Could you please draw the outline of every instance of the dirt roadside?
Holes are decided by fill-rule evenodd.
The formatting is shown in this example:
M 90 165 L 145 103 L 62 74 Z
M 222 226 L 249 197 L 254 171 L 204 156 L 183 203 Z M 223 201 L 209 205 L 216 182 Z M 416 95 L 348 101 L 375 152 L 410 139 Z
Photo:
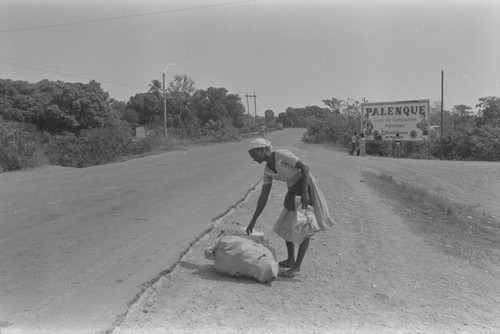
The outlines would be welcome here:
M 412 232 L 408 220 L 398 216 L 393 209 L 362 181 L 364 172 L 390 173 L 396 178 L 417 183 L 457 201 L 479 206 L 488 214 L 497 218 L 498 188 L 498 165 L 486 164 L 399 160 L 371 157 L 355 157 L 318 145 L 301 145 L 295 153 L 309 164 L 329 202 L 330 209 L 337 224 L 326 232 L 318 233 L 312 241 L 300 275 L 291 279 L 280 278 L 267 285 L 248 279 L 227 277 L 213 271 L 213 261 L 204 258 L 203 249 L 212 246 L 219 231 L 245 228 L 252 215 L 260 189 L 260 185 L 233 211 L 218 221 L 214 230 L 199 240 L 181 260 L 175 269 L 146 290 L 119 325 L 110 331 L 117 334 L 130 333 L 496 333 L 500 327 L 500 265 L 492 262 L 487 270 L 433 248 L 424 238 Z M 266 234 L 281 260 L 285 257 L 285 243 L 270 231 L 281 209 L 286 186 L 275 182 L 268 204 L 255 227 Z

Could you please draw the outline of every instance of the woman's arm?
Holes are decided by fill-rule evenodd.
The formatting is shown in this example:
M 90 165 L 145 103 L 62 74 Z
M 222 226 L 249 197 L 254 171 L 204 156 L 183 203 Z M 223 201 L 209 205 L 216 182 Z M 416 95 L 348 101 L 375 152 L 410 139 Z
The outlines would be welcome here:
M 310 199 L 308 190 L 309 178 L 309 167 L 306 165 L 300 160 L 297 162 L 295 167 L 300 169 L 302 173 L 302 193 L 301 197 L 302 209 L 306 209 L 309 204 L 310 206 Z
M 272 185 L 272 183 L 268 183 L 270 184 L 264 184 L 262 187 L 260 195 L 258 199 L 257 206 L 251 221 L 248 226 L 246 230 L 247 234 L 251 234 L 253 230 L 253 228 L 258 218 L 262 212 L 266 205 Z

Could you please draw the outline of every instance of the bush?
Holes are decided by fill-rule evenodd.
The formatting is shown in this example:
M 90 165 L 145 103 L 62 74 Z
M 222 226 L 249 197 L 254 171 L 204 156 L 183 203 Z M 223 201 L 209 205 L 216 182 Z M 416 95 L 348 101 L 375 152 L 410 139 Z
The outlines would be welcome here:
M 202 138 L 206 136 L 207 132 L 205 128 L 201 126 L 200 122 L 197 119 L 192 121 L 183 121 L 179 127 L 177 128 L 170 129 L 170 134 L 179 139 L 183 140 L 188 139 L 194 142 L 198 141 Z
M 371 141 L 367 141 L 366 148 L 366 153 L 370 155 L 384 156 L 384 142 L 379 140 L 369 140 Z
M 341 137 L 343 132 L 342 127 L 342 122 L 338 122 L 340 118 L 331 116 L 333 117 L 326 119 L 319 120 L 319 119 L 310 121 L 307 128 L 307 132 L 303 135 L 303 141 L 310 143 L 317 143 L 332 142 L 337 143 Z
M 210 120 L 203 126 L 197 121 L 183 122 L 180 127 L 176 128 L 170 129 L 170 134 L 176 138 L 181 140 L 187 140 L 192 143 L 213 142 L 220 142 L 235 141 L 241 139 L 240 134 L 241 130 L 233 126 L 231 119 L 222 119 L 217 121 Z
M 206 133 L 205 138 L 207 142 L 220 142 L 235 141 L 240 139 L 240 134 L 238 129 L 232 125 L 232 119 L 223 119 L 216 121 L 210 120 L 204 127 Z
M 407 146 L 407 152 L 406 156 L 411 159 L 427 159 L 430 157 L 429 153 L 429 143 L 427 142 L 408 142 L 406 146 Z M 432 153 L 432 149 L 431 147 L 431 151 Z
M 442 148 L 444 158 L 450 160 L 462 160 L 485 161 L 500 161 L 500 128 L 488 125 L 480 127 L 473 128 L 468 131 L 452 131 L 443 138 L 436 141 L 432 148 L 432 154 L 436 156 L 440 156 Z
M 155 146 L 154 143 L 156 142 L 156 138 L 148 137 L 139 139 L 133 141 L 130 148 L 129 153 L 130 154 L 136 155 L 152 151 Z
M 89 153 L 94 161 L 92 165 L 104 164 L 113 161 L 117 158 L 130 153 L 132 149 L 132 143 L 133 137 L 131 129 L 125 126 L 118 126 L 116 127 L 109 127 L 97 129 L 93 129 L 87 132 L 85 139 L 87 143 Z
M 46 154 L 50 163 L 67 167 L 75 167 L 80 168 L 109 163 L 120 160 L 121 158 L 132 155 L 139 155 L 156 150 L 163 151 L 170 149 L 174 146 L 170 139 L 165 142 L 163 130 L 159 128 L 148 131 L 146 138 L 134 138 L 131 128 L 121 125 L 116 126 L 89 130 L 77 138 L 74 134 L 68 133 L 63 137 L 55 138 L 45 145 Z
M 80 139 L 72 134 L 64 137 L 54 139 L 46 145 L 45 152 L 50 163 L 57 165 L 68 167 L 85 167 L 91 165 L 89 160 L 91 160 L 88 156 L 88 148 L 84 139 Z
M 311 143 L 317 143 L 332 142 L 336 144 L 341 144 L 346 146 L 350 146 L 350 139 L 353 133 L 359 126 L 359 120 L 355 119 L 354 117 L 337 114 L 333 114 L 326 118 L 310 120 L 307 130 L 303 137 L 303 141 Z
M 71 134 L 52 140 L 46 147 L 46 153 L 50 162 L 59 165 L 69 167 L 85 167 L 103 164 L 115 161 L 121 157 L 130 154 L 137 154 L 151 150 L 153 141 L 146 139 L 134 141 L 130 128 L 123 126 L 114 126 L 86 131 L 81 137 L 77 137 Z
M 46 162 L 46 159 L 39 143 L 42 137 L 40 133 L 32 126 L 14 122 L 6 122 L 0 116 L 0 171 L 11 171 L 23 169 L 30 167 L 34 167 L 42 165 Z

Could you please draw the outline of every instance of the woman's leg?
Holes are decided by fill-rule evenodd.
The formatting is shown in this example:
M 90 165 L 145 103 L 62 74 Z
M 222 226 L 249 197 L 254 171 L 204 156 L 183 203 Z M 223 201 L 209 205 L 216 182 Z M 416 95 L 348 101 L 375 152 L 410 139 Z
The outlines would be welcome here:
M 300 271 L 301 264 L 307 251 L 310 242 L 310 238 L 306 238 L 300 245 L 299 248 L 297 258 L 294 265 L 288 270 L 284 272 L 283 272 L 282 276 L 287 277 L 291 277 L 295 276 L 296 273 Z
M 300 271 L 300 266 L 309 244 L 309 238 L 307 238 L 300 244 L 297 257 L 297 261 L 295 261 L 294 248 L 294 243 L 292 242 L 286 241 L 287 252 L 288 254 L 288 259 L 279 263 L 280 267 L 289 267 L 290 269 L 282 274 L 286 276 L 293 276 L 294 272 Z M 300 179 L 297 183 L 290 187 L 288 187 L 288 191 L 285 197 L 284 204 L 285 209 L 287 209 L 291 211 L 295 211 L 295 202 L 294 200 L 296 195 L 300 195 L 302 192 L 302 183 Z M 309 197 L 312 198 L 312 187 L 309 183 L 308 189 Z M 314 205 L 314 201 L 311 201 L 311 205 Z M 291 273 L 291 275 L 287 275 L 287 273 Z
M 283 202 L 283 207 L 290 211 L 295 211 L 295 194 L 301 193 L 302 185 L 299 181 L 291 187 L 288 187 L 288 191 L 285 196 L 285 200 Z M 279 265 L 280 267 L 291 268 L 295 263 L 295 245 L 291 242 L 285 240 L 286 244 L 286 250 L 288 254 L 288 258 L 285 260 L 280 262 Z M 288 216 L 288 218 L 292 219 L 296 216 Z M 290 224 L 293 222 L 289 222 Z
M 294 243 L 292 242 L 286 241 L 286 245 L 288 257 L 286 260 L 280 262 L 279 265 L 282 267 L 286 267 L 290 268 L 294 266 L 295 262 L 294 245 Z
M 307 251 L 310 242 L 310 238 L 308 237 L 300 244 L 298 252 L 297 259 L 293 267 L 291 268 L 294 269 L 295 267 L 295 271 L 300 271 L 301 264 Z

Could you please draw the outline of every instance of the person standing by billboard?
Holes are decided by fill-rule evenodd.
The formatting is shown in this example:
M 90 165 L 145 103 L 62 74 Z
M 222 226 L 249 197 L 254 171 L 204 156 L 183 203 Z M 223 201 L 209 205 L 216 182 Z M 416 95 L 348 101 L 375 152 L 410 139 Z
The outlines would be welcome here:
M 364 133 L 361 133 L 360 136 L 359 141 L 358 139 L 360 154 L 361 156 L 365 156 L 366 154 L 366 139 Z
M 399 133 L 396 133 L 396 136 L 394 140 L 395 146 L 395 152 L 394 156 L 397 158 L 400 158 L 401 156 L 401 138 L 399 137 Z
M 351 138 L 351 146 L 350 155 L 354 155 L 355 150 L 356 152 L 356 147 L 358 139 L 357 132 L 353 132 L 353 136 Z

